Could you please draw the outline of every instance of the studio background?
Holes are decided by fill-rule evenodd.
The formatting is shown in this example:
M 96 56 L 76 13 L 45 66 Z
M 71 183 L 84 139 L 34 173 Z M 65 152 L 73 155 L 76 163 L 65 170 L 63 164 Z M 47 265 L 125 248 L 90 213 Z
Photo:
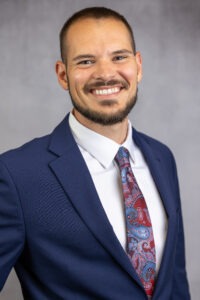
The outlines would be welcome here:
M 0 148 L 0 152 L 19 146 L 32 138 L 48 134 L 60 122 L 71 108 L 71 103 L 68 94 L 59 87 L 54 70 L 55 61 L 60 58 L 59 49 L 59 32 L 64 22 L 73 12 L 88 6 L 106 6 L 123 13 L 132 26 L 135 34 L 137 49 L 141 51 L 143 58 L 143 79 L 139 87 L 139 101 L 130 116 L 131 121 L 136 128 L 160 140 L 170 146 L 176 158 L 179 176 L 185 230 L 187 267 L 192 299 L 198 300 L 200 292 L 199 254 L 200 240 L 199 220 L 198 213 L 200 209 L 199 193 L 200 147 L 200 99 L 199 95 L 200 75 L 200 0 L 122 0 L 104 0 L 98 1 L 92 0 L 0 0 Z M 20 285 L 13 271 L 0 295 L 0 300 L 22 300 Z

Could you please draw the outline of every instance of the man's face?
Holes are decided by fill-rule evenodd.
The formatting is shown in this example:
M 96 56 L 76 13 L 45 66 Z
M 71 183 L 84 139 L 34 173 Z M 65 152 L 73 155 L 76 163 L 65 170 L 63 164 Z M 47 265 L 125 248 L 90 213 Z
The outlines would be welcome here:
M 128 30 L 122 22 L 111 18 L 107 19 L 95 19 L 90 18 L 78 21 L 72 25 L 69 29 L 66 40 L 67 45 L 66 62 L 66 75 L 67 85 L 66 87 L 69 91 L 75 110 L 75 114 L 80 121 L 84 118 L 84 122 L 91 121 L 105 125 L 111 125 L 123 121 L 127 116 L 136 101 L 137 91 L 137 84 L 141 78 L 141 58 L 139 52 L 134 56 L 130 36 Z

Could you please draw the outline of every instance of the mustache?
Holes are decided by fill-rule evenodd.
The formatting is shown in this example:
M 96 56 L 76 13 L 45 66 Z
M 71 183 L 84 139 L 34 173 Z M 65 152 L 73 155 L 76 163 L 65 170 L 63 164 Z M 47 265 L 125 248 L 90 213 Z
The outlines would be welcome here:
M 118 85 L 122 87 L 123 88 L 128 89 L 129 85 L 125 80 L 113 80 L 105 81 L 101 80 L 100 82 L 100 80 L 92 83 L 90 83 L 85 85 L 84 88 L 84 92 L 89 92 L 94 89 L 97 89 L 99 87 L 108 87 L 108 86 L 110 87 Z

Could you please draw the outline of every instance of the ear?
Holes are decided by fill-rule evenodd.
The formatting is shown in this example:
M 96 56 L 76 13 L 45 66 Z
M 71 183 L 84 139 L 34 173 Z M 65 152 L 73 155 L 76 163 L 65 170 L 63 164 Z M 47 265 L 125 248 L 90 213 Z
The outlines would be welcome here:
M 136 57 L 137 71 L 137 79 L 138 83 L 141 81 L 142 77 L 142 59 L 141 54 L 140 52 L 136 52 L 135 59 Z
M 68 83 L 67 79 L 66 68 L 65 64 L 61 61 L 57 61 L 55 65 L 55 70 L 57 75 L 58 81 L 62 88 L 66 90 L 68 90 Z

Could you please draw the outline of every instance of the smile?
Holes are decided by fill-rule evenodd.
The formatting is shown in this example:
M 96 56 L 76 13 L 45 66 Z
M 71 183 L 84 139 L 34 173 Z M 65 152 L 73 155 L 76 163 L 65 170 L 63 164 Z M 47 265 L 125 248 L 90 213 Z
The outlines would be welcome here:
M 105 89 L 106 88 L 102 89 L 96 89 L 92 91 L 93 94 L 98 95 L 109 95 L 117 93 L 122 89 L 119 87 L 113 87 L 115 88 L 111 88 Z

